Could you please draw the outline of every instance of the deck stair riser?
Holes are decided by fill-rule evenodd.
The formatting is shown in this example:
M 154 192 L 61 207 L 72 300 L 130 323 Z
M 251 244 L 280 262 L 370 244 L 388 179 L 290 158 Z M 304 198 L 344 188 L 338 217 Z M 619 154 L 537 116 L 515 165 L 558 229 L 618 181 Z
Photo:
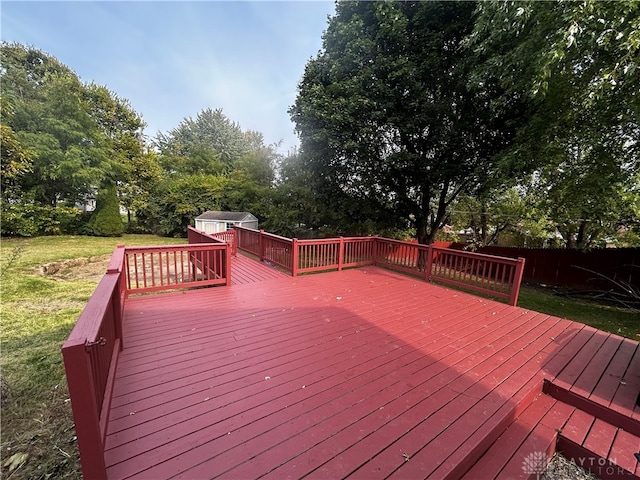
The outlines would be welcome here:
M 557 452 L 572 460 L 578 465 L 593 473 L 603 480 L 640 479 L 640 469 L 634 454 L 640 450 L 640 438 L 638 434 L 638 421 L 551 383 L 545 379 L 543 392 L 510 423 L 494 442 L 477 460 L 462 478 L 469 480 L 480 478 L 498 478 L 521 479 L 537 478 L 545 465 L 536 466 L 535 461 L 546 462 Z
M 544 392 L 562 402 L 575 408 L 573 414 L 568 418 L 559 435 L 557 448 L 565 457 L 572 459 L 579 465 L 592 472 L 604 480 L 623 478 L 640 478 L 640 469 L 634 454 L 640 451 L 640 422 L 631 416 L 622 413 L 556 385 L 549 381 L 545 381 Z

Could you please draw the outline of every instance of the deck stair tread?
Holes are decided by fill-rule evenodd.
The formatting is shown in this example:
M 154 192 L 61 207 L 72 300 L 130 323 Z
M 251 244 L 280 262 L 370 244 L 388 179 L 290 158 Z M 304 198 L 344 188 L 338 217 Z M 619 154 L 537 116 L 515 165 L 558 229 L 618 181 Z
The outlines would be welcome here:
M 640 436 L 613 425 L 568 403 L 563 402 L 543 393 L 536 398 L 504 431 L 490 448 L 479 457 L 477 461 L 463 476 L 463 480 L 472 480 L 480 478 L 535 478 L 545 465 L 537 465 L 537 461 L 547 462 L 556 450 L 575 461 L 579 465 L 595 474 L 600 478 L 640 478 L 640 467 L 634 455 L 640 448 Z

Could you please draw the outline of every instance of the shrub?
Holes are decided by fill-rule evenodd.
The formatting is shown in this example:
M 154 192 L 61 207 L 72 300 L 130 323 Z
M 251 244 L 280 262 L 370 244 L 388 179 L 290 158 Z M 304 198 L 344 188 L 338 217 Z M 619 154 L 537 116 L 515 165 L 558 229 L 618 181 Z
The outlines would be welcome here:
M 124 231 L 124 227 L 120 213 L 120 208 L 115 184 L 110 184 L 99 190 L 96 201 L 96 208 L 89 222 L 89 228 L 92 235 L 104 237 L 122 236 Z
M 30 201 L 24 202 L 11 202 L 3 200 L 1 206 L 1 232 L 3 236 L 14 236 L 31 237 L 44 235 L 77 234 L 82 228 L 82 213 L 78 208 L 63 206 L 54 207 Z

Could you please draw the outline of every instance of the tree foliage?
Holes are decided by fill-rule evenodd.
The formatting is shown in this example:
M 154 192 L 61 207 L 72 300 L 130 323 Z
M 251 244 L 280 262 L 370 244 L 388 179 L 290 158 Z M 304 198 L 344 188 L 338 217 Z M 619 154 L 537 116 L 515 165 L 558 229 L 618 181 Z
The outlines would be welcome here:
M 161 133 L 157 136 L 155 142 L 161 153 L 163 167 L 169 171 L 188 174 L 221 174 L 229 172 L 234 161 L 249 151 L 249 147 L 245 135 L 239 125 L 226 117 L 220 109 L 207 108 L 201 111 L 195 118 L 186 118 L 175 128 L 165 134 Z
M 467 80 L 480 59 L 462 47 L 466 37 L 472 32 L 474 4 L 463 2 L 347 2 L 338 4 L 324 37 L 323 51 L 307 64 L 296 101 L 290 112 L 302 142 L 302 150 L 308 167 L 317 179 L 316 188 L 326 194 L 326 203 L 350 199 L 338 206 L 346 217 L 365 213 L 348 206 L 375 203 L 371 218 L 376 222 L 393 217 L 399 225 L 415 224 L 419 242 L 431 242 L 445 221 L 447 208 L 461 192 L 482 189 L 487 180 L 497 175 L 501 167 L 495 160 L 497 154 L 508 145 L 523 109 L 517 97 L 500 105 L 491 101 L 502 93 L 493 77 L 485 76 L 482 82 L 471 83 Z
M 17 44 L 2 43 L 0 50 L 1 78 L 3 85 L 3 110 L 2 115 L 3 155 L 2 203 L 11 205 L 10 211 L 28 221 L 28 212 L 37 211 L 46 206 L 46 211 L 66 211 L 76 205 L 86 205 L 95 199 L 98 188 L 103 182 L 116 182 L 123 187 L 133 181 L 129 173 L 131 162 L 143 152 L 136 136 L 144 126 L 140 116 L 124 101 L 104 87 L 93 84 L 83 84 L 73 71 L 53 57 L 37 49 Z M 32 228 L 19 228 L 21 232 L 43 232 L 34 219 Z M 8 234 L 3 221 L 3 233 Z M 72 226 L 76 222 L 65 222 Z M 78 217 L 78 211 L 71 216 Z
M 621 229 L 625 230 L 635 224 L 630 196 L 640 165 L 639 123 L 640 101 L 636 91 L 639 83 L 640 11 L 638 2 L 588 2 L 482 2 L 478 7 L 478 16 L 473 34 L 468 38 L 468 46 L 488 58 L 473 74 L 480 75 L 487 71 L 501 71 L 500 80 L 506 91 L 520 91 L 529 97 L 535 106 L 534 114 L 519 131 L 516 141 L 507 157 L 521 166 L 521 181 L 526 183 L 530 173 L 535 172 L 533 185 L 536 189 L 541 210 L 556 227 L 568 247 L 586 248 L 601 244 Z

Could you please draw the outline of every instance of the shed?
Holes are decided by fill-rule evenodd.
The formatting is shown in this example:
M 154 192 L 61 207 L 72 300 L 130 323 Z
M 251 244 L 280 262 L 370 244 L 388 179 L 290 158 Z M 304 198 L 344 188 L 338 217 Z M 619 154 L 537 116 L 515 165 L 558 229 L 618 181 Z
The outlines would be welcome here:
M 195 228 L 206 233 L 216 233 L 230 230 L 235 226 L 239 226 L 258 230 L 258 220 L 253 214 L 246 212 L 214 211 L 208 211 L 195 218 Z

